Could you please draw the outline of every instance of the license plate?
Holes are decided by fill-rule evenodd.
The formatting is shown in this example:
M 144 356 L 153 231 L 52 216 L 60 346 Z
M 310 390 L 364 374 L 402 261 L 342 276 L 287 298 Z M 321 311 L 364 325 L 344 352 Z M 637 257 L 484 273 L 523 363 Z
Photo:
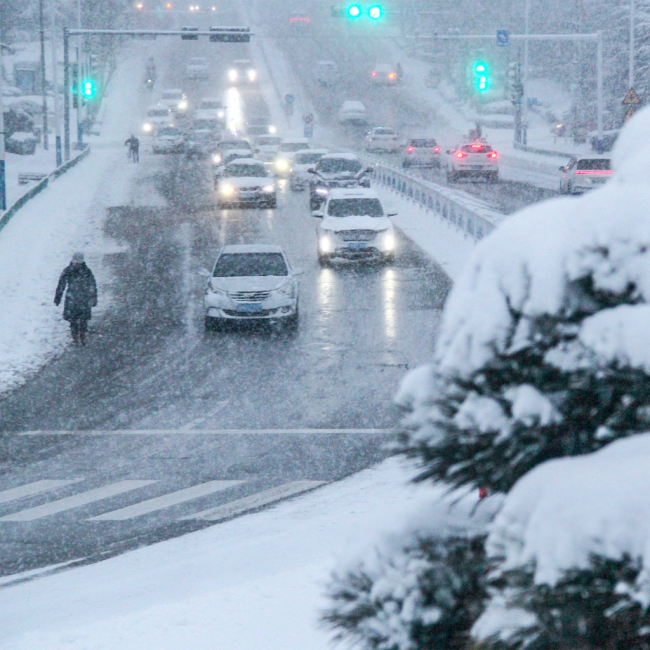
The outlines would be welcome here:
M 244 304 L 238 304 L 236 311 L 249 313 L 254 312 L 262 312 L 262 303 L 246 303 Z
M 240 192 L 240 198 L 245 199 L 253 198 L 257 198 L 259 193 L 255 192 Z
M 478 170 L 483 169 L 483 165 L 470 165 L 470 168 L 473 169 Z
M 367 248 L 367 242 L 351 242 L 347 244 L 348 249 L 354 250 L 358 250 Z
M 606 179 L 604 178 L 593 178 L 592 181 L 593 184 L 602 184 L 606 182 Z

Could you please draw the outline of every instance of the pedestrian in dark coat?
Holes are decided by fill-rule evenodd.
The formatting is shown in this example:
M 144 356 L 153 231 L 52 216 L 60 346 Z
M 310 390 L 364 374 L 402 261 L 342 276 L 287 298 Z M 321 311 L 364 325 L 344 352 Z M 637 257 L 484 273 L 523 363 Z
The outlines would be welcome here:
M 55 305 L 59 305 L 67 286 L 67 291 L 65 297 L 63 318 L 69 322 L 73 341 L 76 343 L 80 342 L 85 346 L 88 322 L 91 318 L 91 308 L 97 306 L 97 288 L 95 279 L 92 272 L 85 263 L 83 253 L 78 252 L 73 255 L 71 263 L 65 268 L 60 277 L 54 300 Z

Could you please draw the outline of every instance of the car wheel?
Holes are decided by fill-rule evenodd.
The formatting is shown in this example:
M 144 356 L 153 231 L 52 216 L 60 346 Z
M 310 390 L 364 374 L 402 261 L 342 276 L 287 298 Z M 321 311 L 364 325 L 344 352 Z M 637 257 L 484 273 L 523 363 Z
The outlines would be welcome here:
M 574 190 L 573 186 L 571 182 L 568 182 L 566 188 L 566 194 L 571 195 L 573 195 L 574 191 Z
M 277 201 L 275 198 L 274 200 L 268 203 L 267 206 L 270 209 L 276 209 L 277 207 Z
M 495 173 L 490 173 L 488 177 L 488 182 L 491 183 L 498 183 L 499 178 L 498 173 L 499 172 L 493 172 Z
M 384 260 L 385 264 L 393 264 L 395 260 L 395 254 L 393 253 L 388 253 L 384 255 Z
M 299 327 L 299 311 L 297 307 L 295 314 L 285 319 L 284 326 L 287 331 L 296 331 Z
M 205 330 L 207 333 L 212 332 L 218 332 L 223 330 L 223 326 L 222 319 L 217 318 L 208 316 L 205 316 L 204 322 L 205 324 Z
M 328 267 L 330 264 L 330 260 L 329 256 L 325 255 L 323 255 L 319 253 L 318 258 L 319 265 L 322 267 Z
M 446 174 L 446 179 L 448 183 L 452 183 L 456 182 L 457 178 L 456 173 L 448 170 Z
M 411 163 L 406 161 L 405 160 L 402 164 L 403 168 L 409 168 L 411 167 Z

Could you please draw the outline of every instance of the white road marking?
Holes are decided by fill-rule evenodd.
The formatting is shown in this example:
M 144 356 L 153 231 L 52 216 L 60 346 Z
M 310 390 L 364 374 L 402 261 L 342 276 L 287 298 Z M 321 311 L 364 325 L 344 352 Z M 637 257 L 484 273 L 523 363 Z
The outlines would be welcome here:
M 180 434 L 189 435 L 240 435 L 261 434 L 265 435 L 282 434 L 319 435 L 342 434 L 362 434 L 385 435 L 397 433 L 397 429 L 313 429 L 309 428 L 295 429 L 193 429 L 181 428 L 177 429 L 115 430 L 38 430 L 19 432 L 15 435 L 24 436 L 30 436 L 91 435 L 95 436 L 102 435 L 176 435 Z
M 183 248 L 181 260 L 182 284 L 182 290 L 186 303 L 184 318 L 184 323 L 188 337 L 195 341 L 197 334 L 195 321 L 193 316 L 196 303 L 193 293 L 193 284 L 194 278 L 191 272 L 191 257 L 192 235 L 191 224 L 187 222 L 180 225 L 177 232 L 177 239 Z
M 60 569 L 76 563 L 82 562 L 85 558 L 82 557 L 72 560 L 27 571 L 2 577 L 0 580 L 0 586 L 7 586 L 19 582 L 23 582 L 31 578 L 41 575 L 55 572 Z
M 82 481 L 82 478 L 67 480 L 42 480 L 5 490 L 0 492 L 0 504 L 52 490 Z
M 87 519 L 91 521 L 120 521 L 130 519 L 194 499 L 221 491 L 240 484 L 245 481 L 232 480 L 226 481 L 215 480 L 211 481 L 147 500 L 142 502 Z
M 155 483 L 155 480 L 125 480 L 78 494 L 21 511 L 0 518 L 0 522 L 5 521 L 22 522 L 35 520 L 111 497 Z
M 182 517 L 181 520 L 198 520 L 217 521 L 229 518 L 247 511 L 253 510 L 312 489 L 324 484 L 324 481 L 296 481 L 281 485 L 223 505 L 191 515 Z
M 196 426 L 201 424 L 207 420 L 213 417 L 222 410 L 229 404 L 229 400 L 225 400 L 218 402 L 217 406 L 206 414 L 193 420 L 189 423 L 179 428 L 182 430 L 187 431 L 192 429 Z

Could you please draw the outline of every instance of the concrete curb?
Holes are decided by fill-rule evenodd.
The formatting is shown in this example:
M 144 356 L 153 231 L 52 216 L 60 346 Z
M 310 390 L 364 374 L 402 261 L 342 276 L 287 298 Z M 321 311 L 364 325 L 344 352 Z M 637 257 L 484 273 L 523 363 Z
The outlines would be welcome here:
M 49 182 L 55 180 L 89 155 L 90 151 L 90 147 L 86 145 L 85 149 L 69 161 L 60 166 L 39 182 L 6 210 L 0 219 L 0 232 L 4 227 L 17 212 L 30 200 L 37 195 L 49 185 Z
M 513 149 L 532 153 L 550 156 L 558 157 L 566 159 L 574 157 L 579 157 L 580 154 L 573 153 L 569 153 L 543 149 L 532 147 L 515 142 L 513 145 Z

